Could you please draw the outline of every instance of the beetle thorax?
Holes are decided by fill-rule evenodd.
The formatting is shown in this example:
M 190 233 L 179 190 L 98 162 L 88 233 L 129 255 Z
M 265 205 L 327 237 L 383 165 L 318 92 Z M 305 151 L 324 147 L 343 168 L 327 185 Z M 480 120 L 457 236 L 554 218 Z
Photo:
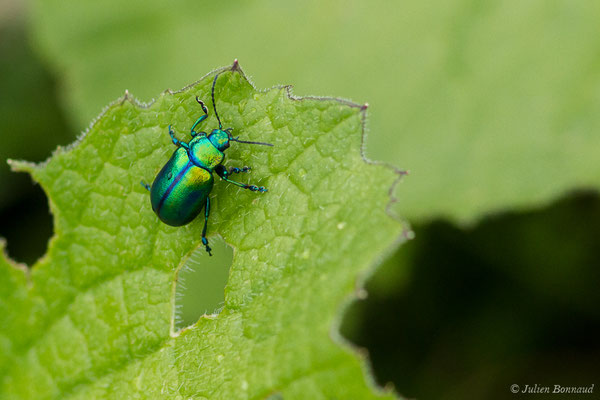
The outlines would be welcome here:
M 193 164 L 211 171 L 224 160 L 224 153 L 216 147 L 206 136 L 197 136 L 189 142 L 189 146 L 188 155 Z

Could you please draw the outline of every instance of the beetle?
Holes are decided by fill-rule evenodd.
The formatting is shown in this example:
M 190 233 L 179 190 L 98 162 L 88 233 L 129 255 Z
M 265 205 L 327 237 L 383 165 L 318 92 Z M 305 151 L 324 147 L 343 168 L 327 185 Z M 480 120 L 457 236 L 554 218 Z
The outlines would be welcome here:
M 248 172 L 252 169 L 248 167 L 239 168 L 235 167 L 227 169 L 223 164 L 225 150 L 230 147 L 230 142 L 274 146 L 270 143 L 243 141 L 231 134 L 232 128 L 223 129 L 221 121 L 217 111 L 214 94 L 217 80 L 222 71 L 216 74 L 212 84 L 211 95 L 214 112 L 218 122 L 218 129 L 213 129 L 210 134 L 195 131 L 196 127 L 208 117 L 208 111 L 204 103 L 196 95 L 196 100 L 201 107 L 204 114 L 195 121 L 190 130 L 192 139 L 187 143 L 177 139 L 170 124 L 168 128 L 173 144 L 178 147 L 157 175 L 151 186 L 141 181 L 142 186 L 150 192 L 151 205 L 153 210 L 162 222 L 172 226 L 183 226 L 194 220 L 204 208 L 204 226 L 202 232 L 202 242 L 207 252 L 212 256 L 206 235 L 210 209 L 210 200 L 209 195 L 214 185 L 213 171 L 224 181 L 255 192 L 268 192 L 265 187 L 240 183 L 229 179 L 230 174 Z

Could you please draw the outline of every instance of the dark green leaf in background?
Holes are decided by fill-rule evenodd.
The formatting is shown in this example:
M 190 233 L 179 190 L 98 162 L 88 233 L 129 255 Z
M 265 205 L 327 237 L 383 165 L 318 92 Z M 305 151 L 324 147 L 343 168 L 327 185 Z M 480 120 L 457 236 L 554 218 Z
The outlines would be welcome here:
M 406 188 L 399 200 L 403 215 L 415 222 L 441 217 L 470 222 L 489 212 L 510 208 L 529 208 L 548 203 L 574 187 L 600 184 L 597 150 L 600 146 L 600 114 L 598 53 L 600 45 L 600 3 L 593 0 L 472 1 L 428 2 L 350 1 L 322 0 L 295 2 L 271 0 L 218 2 L 145 0 L 124 3 L 116 0 L 90 2 L 35 1 L 32 21 L 39 48 L 56 70 L 64 71 L 65 100 L 75 125 L 81 128 L 126 87 L 146 100 L 165 87 L 179 88 L 196 78 L 198 72 L 237 58 L 255 72 L 254 79 L 261 88 L 292 81 L 297 94 L 342 96 L 373 105 L 369 123 L 368 155 L 410 170 L 412 176 L 403 183 Z

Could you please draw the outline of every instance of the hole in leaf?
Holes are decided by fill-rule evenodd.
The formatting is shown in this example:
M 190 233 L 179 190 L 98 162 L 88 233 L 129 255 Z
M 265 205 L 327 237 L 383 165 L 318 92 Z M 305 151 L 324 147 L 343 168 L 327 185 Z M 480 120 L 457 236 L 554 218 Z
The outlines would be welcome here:
M 48 209 L 48 200 L 40 186 L 32 183 L 30 177 L 22 173 L 11 179 L 12 187 L 19 187 L 18 196 L 7 204 L 3 204 L 0 208 L 0 236 L 7 240 L 7 253 L 15 261 L 25 263 L 30 266 L 46 252 L 48 242 L 53 232 L 53 223 L 51 215 Z
M 224 304 L 224 289 L 227 283 L 230 268 L 233 258 L 233 249 L 220 238 L 214 236 L 209 239 L 212 250 L 212 257 L 207 254 L 203 246 L 199 246 L 191 255 L 179 272 L 177 281 L 176 294 L 176 311 L 175 329 L 179 330 L 195 323 L 203 314 L 214 314 L 219 313 Z

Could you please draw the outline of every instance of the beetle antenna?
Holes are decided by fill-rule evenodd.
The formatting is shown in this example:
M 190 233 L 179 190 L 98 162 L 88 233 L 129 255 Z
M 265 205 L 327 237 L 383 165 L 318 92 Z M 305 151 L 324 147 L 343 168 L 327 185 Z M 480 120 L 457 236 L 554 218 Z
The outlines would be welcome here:
M 212 86 L 211 95 L 213 106 L 214 111 L 219 125 L 219 129 L 222 129 L 222 126 L 221 121 L 217 112 L 214 94 L 216 82 L 217 82 L 217 79 L 222 72 L 224 72 L 223 70 L 215 75 Z
M 215 87 L 218 77 L 222 73 L 226 71 L 221 71 L 215 75 L 212 86 L 211 95 L 213 106 L 214 112 L 219 124 L 219 129 L 222 129 L 222 125 L 216 108 L 216 104 L 214 96 Z M 270 146 L 273 146 L 273 144 L 262 142 L 245 141 L 232 137 L 230 131 L 234 128 L 228 128 L 225 130 L 229 135 L 231 141 L 235 141 L 240 143 L 251 144 Z
M 269 146 L 274 146 L 273 144 L 262 142 L 244 141 L 233 138 L 234 137 L 230 138 L 231 141 L 235 141 L 241 143 L 249 144 L 253 144 Z

